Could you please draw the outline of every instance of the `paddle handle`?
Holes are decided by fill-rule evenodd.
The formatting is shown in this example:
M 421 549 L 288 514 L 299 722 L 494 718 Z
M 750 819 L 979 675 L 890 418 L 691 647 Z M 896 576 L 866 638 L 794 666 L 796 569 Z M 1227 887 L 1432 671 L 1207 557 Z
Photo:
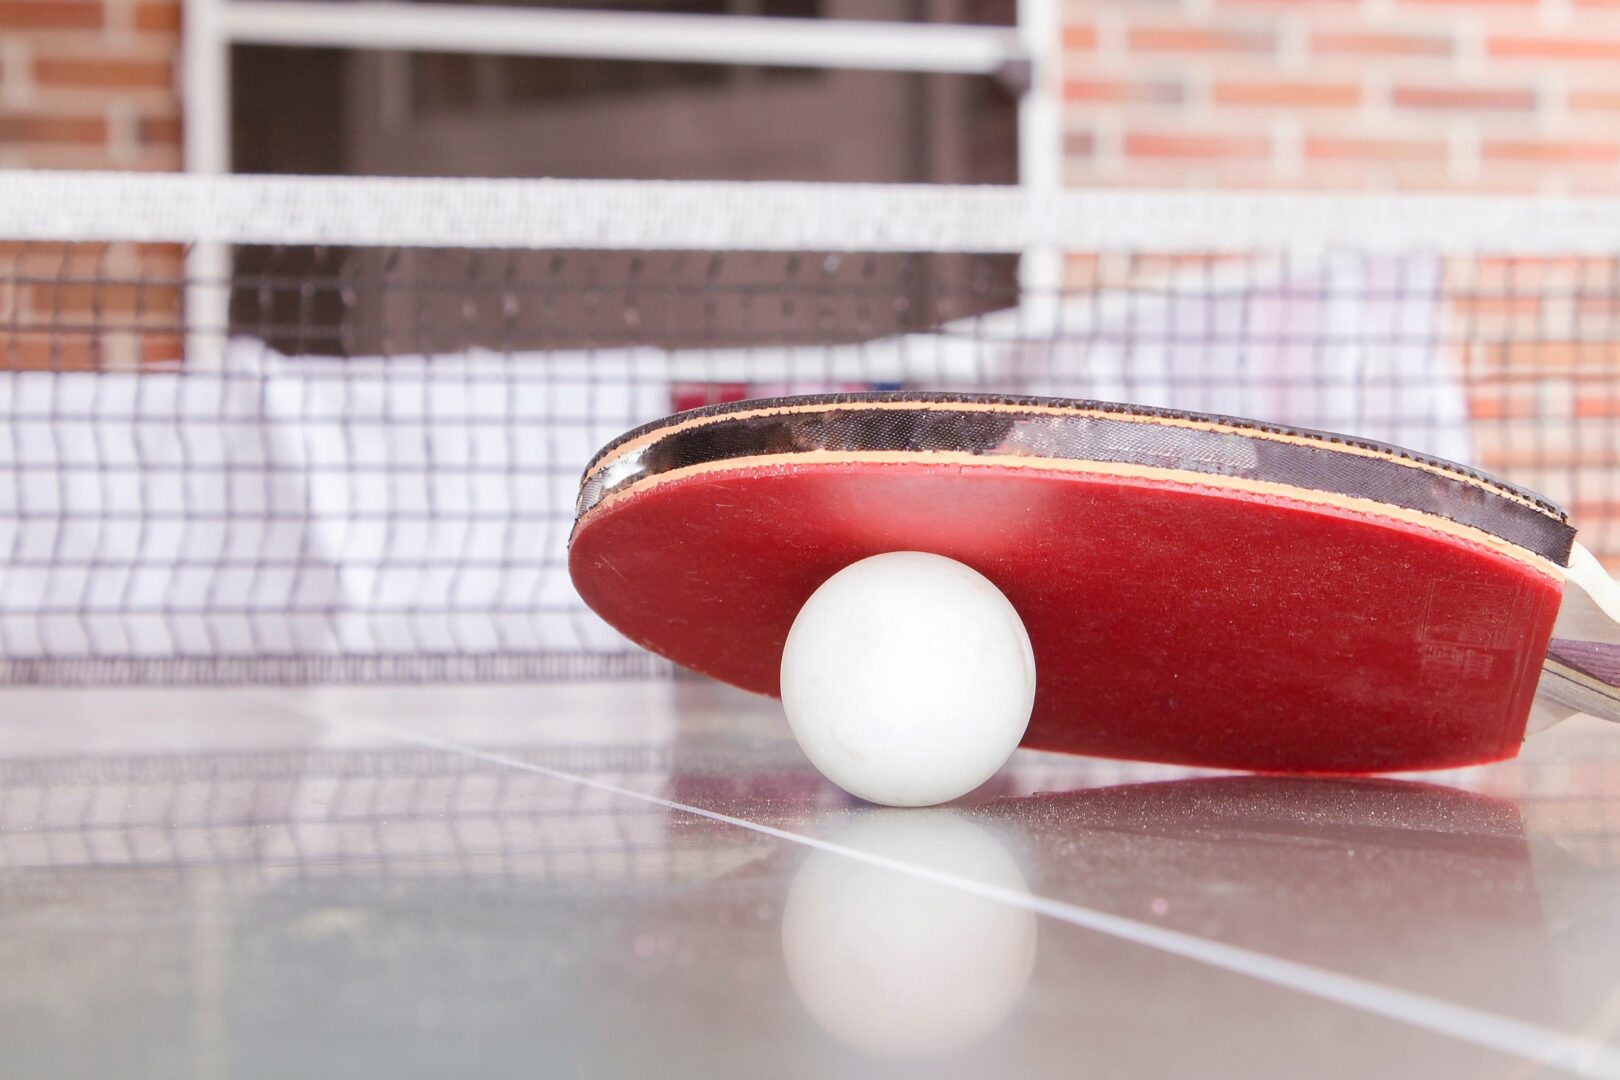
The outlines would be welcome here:
M 1538 687 L 1538 703 L 1530 725 L 1535 731 L 1576 712 L 1620 722 L 1620 587 L 1588 550 L 1578 543 L 1573 548 L 1560 609 Z

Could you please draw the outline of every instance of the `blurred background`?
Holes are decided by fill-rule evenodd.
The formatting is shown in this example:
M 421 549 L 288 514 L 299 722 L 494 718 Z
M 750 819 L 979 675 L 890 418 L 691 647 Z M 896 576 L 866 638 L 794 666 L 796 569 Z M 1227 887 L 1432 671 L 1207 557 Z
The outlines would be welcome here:
M 1595 552 L 1620 561 L 1620 243 L 1605 253 L 1523 252 L 1523 233 L 1496 233 L 1516 254 L 1468 243 L 1315 253 L 1260 251 L 1237 220 L 1216 252 L 1168 251 L 1147 222 L 1140 249 L 988 252 L 942 240 L 925 251 L 421 250 L 405 245 L 334 249 L 297 244 L 98 243 L 92 230 L 55 246 L 0 241 L 0 369 L 52 379 L 18 382 L 5 403 L 33 503 L 12 553 L 36 551 L 37 584 L 8 596 L 10 655 L 142 651 L 372 655 L 376 650 L 530 653 L 608 648 L 578 608 L 562 566 L 575 482 L 593 447 L 640 421 L 705 402 L 805 391 L 911 387 L 1044 393 L 1231 413 L 1391 441 L 1493 471 L 1563 503 Z M 0 168 L 278 174 L 1000 185 L 1041 196 L 1089 190 L 1496 194 L 1534 200 L 1620 191 L 1620 4 L 1612 0 L 493 0 L 0 0 Z M 241 593 L 248 617 L 291 607 L 307 628 L 267 635 L 210 628 L 186 645 L 174 622 Z M 443 484 L 500 484 L 505 502 L 417 495 L 416 446 L 433 441 L 472 448 L 425 466 Z M 195 544 L 204 520 L 224 521 L 215 545 L 183 549 L 128 537 L 119 520 L 150 528 L 176 514 Z M 329 503 L 290 488 L 275 498 L 196 489 L 199 466 L 257 492 L 334 476 Z M 481 629 L 395 635 L 398 614 L 437 606 Z M 478 502 L 507 529 L 479 556 L 460 507 Z M 142 438 L 168 427 L 180 433 L 168 475 Z M 123 472 L 144 477 L 140 506 L 111 511 Z M 406 558 L 391 539 L 426 522 L 438 539 Z M 96 574 L 123 563 L 154 574 L 145 590 Z M 356 642 L 333 624 L 342 610 L 379 618 Z M 376 469 L 398 486 L 388 507 L 365 510 Z M 702 212 L 724 225 L 733 196 L 707 189 Z M 164 396 L 190 393 L 196 436 Z M 480 411 L 477 386 L 491 386 L 504 412 Z M 73 376 L 141 373 L 141 386 Z M 504 582 L 470 589 L 469 564 Z M 98 645 L 86 612 L 115 627 Z M 539 552 L 538 584 L 515 586 Z M 438 415 L 419 421 L 416 400 L 438 401 Z M 1395 223 L 1427 224 L 1403 203 Z M 298 514 L 304 534 L 273 532 Z
M 998 76 L 640 59 L 664 30 L 637 20 L 648 15 L 872 22 L 897 30 L 889 49 L 904 52 L 903 28 L 915 28 L 918 58 L 938 46 L 926 31 L 954 26 L 1028 28 L 1060 55 L 1063 179 L 1070 184 L 1609 192 L 1620 180 L 1620 6 L 1608 0 L 1061 0 L 542 0 L 418 5 L 312 0 L 6 0 L 0 7 L 0 165 L 13 168 L 180 169 L 186 160 L 185 112 L 225 105 L 232 168 L 248 172 L 912 181 L 1008 183 L 1017 179 L 1016 103 L 1028 71 L 1012 65 Z M 566 55 L 530 56 L 365 46 L 390 37 L 388 8 L 475 11 L 519 37 L 534 13 L 620 15 Z M 189 30 L 198 49 L 232 38 L 228 85 L 185 84 L 183 39 Z M 723 26 L 714 26 L 716 57 L 730 49 Z M 229 101 L 196 101 L 206 88 Z M 228 9 L 248 12 L 231 30 Z

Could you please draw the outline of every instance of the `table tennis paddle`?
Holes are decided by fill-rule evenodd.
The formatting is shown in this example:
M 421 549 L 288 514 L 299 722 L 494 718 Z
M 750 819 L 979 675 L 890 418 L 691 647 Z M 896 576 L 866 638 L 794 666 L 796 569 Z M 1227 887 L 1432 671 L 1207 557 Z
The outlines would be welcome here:
M 1457 766 L 1513 756 L 1526 733 L 1578 710 L 1620 719 L 1620 590 L 1579 544 L 1564 512 L 1544 498 L 1472 469 L 1380 443 L 1238 419 L 1088 401 L 909 392 L 781 398 L 702 407 L 632 430 L 597 453 L 583 479 L 569 551 L 570 572 L 584 602 L 633 641 L 686 667 L 752 691 L 775 695 L 784 640 L 800 607 L 823 581 L 851 562 L 886 551 L 921 550 L 957 559 L 993 580 L 1021 614 L 1036 654 L 1037 694 L 1024 745 L 1047 750 L 1265 771 L 1364 772 Z

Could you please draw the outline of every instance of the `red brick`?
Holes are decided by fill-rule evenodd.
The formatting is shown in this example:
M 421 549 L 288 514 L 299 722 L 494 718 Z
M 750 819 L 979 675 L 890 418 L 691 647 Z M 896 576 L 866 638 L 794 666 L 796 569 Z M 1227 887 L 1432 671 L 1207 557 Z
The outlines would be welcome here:
M 178 2 L 150 2 L 137 5 L 134 14 L 134 24 L 137 31 L 175 34 L 179 32 L 181 23 L 181 8 Z
M 1578 297 L 1576 304 L 1576 312 L 1579 319 L 1584 323 L 1598 322 L 1611 324 L 1620 319 L 1620 298 L 1613 295 L 1587 295 Z
M 1144 158 L 1189 158 L 1206 159 L 1229 158 L 1263 158 L 1269 156 L 1271 149 L 1269 140 L 1262 136 L 1156 133 L 1145 132 L 1132 132 L 1125 137 L 1125 149 L 1128 156 Z
M 0 240 L 0 260 L 25 260 L 20 266 L 27 267 L 27 260 L 50 259 L 62 264 L 72 261 L 104 258 L 113 246 L 106 242 L 76 242 Z M 18 264 L 7 263 L 5 268 L 9 271 L 16 269 Z
M 1500 390 L 1492 391 L 1477 391 L 1469 396 L 1469 411 L 1474 420 L 1522 419 L 1535 417 L 1538 413 L 1537 402 L 1532 398 L 1507 395 Z
M 1164 26 L 1133 26 L 1127 30 L 1127 44 L 1129 48 L 1144 51 L 1167 52 L 1204 52 L 1257 53 L 1270 52 L 1275 49 L 1275 36 L 1269 32 L 1226 30 L 1186 26 L 1168 25 Z
M 1064 136 L 1064 150 L 1066 155 L 1070 157 L 1081 157 L 1090 156 L 1094 151 L 1094 136 L 1088 132 L 1070 132 Z
M 1310 136 L 1305 139 L 1305 157 L 1318 161 L 1420 162 L 1441 162 L 1447 158 L 1447 145 L 1441 140 L 1408 140 L 1379 138 Z
M 145 265 L 149 265 L 154 262 L 165 263 L 177 268 L 182 264 L 185 256 L 185 245 L 173 243 L 155 242 L 142 242 L 134 245 L 134 249 Z
M 101 3 L 79 2 L 72 0 L 0 0 L 0 27 L 16 31 L 51 29 L 74 30 L 95 30 L 103 27 L 103 12 Z
M 1617 261 L 1614 256 L 1497 256 L 1480 255 L 1468 260 L 1478 291 L 1513 292 L 1532 292 L 1553 288 L 1566 292 L 1574 281 L 1583 291 L 1606 290 L 1614 286 Z
M 142 144 L 150 146 L 158 145 L 169 146 L 179 145 L 181 141 L 181 119 L 177 116 L 142 116 L 138 124 L 138 138 Z
M 1096 44 L 1096 32 L 1093 26 L 1081 24 L 1070 24 L 1063 27 L 1063 46 L 1065 50 L 1083 50 L 1095 48 Z
M 1612 396 L 1595 397 L 1581 396 L 1575 400 L 1574 414 L 1577 419 L 1611 419 L 1620 418 L 1620 397 Z
M 168 88 L 174 85 L 174 70 L 170 63 L 160 61 L 120 60 L 101 58 L 65 58 L 46 57 L 37 59 L 34 65 L 34 79 L 42 87 L 76 87 L 118 89 Z
M 10 333 L 0 330 L 0 369 L 19 370 L 90 370 L 100 366 L 100 353 L 98 340 L 91 334 L 46 333 L 25 331 Z
M 1568 96 L 1568 107 L 1575 111 L 1620 111 L 1620 90 L 1588 90 L 1586 91 L 1571 91 Z
M 1311 37 L 1311 47 L 1314 52 L 1325 55 L 1445 57 L 1453 54 L 1453 45 L 1449 39 L 1442 36 L 1361 32 L 1318 32 Z
M 1569 195 L 1575 197 L 1595 196 L 1610 197 L 1615 195 L 1620 186 L 1612 176 L 1600 170 L 1576 171 L 1560 180 Z
M 1408 85 L 1397 85 L 1392 90 L 1392 103 L 1397 106 L 1413 108 L 1482 110 L 1487 109 L 1510 110 L 1529 110 L 1535 107 L 1536 97 L 1533 90 L 1526 88 L 1498 87 L 1463 87 Z
M 1585 37 L 1539 36 L 1515 36 L 1497 35 L 1490 38 L 1487 45 L 1488 54 L 1493 58 L 1506 59 L 1570 60 L 1612 61 L 1620 58 L 1620 40 Z
M 1481 273 L 1488 272 L 1494 275 L 1511 275 L 1557 273 L 1567 273 L 1607 264 L 1612 261 L 1612 256 L 1582 256 L 1570 255 L 1548 256 L 1504 255 L 1482 255 L 1473 256 L 1470 260 Z M 1498 280 L 1517 280 L 1522 282 L 1524 278 L 1511 278 L 1503 277 Z
M 1487 6 L 1532 8 L 1538 4 L 1540 0 L 1401 0 L 1402 3 L 1413 6 L 1434 6 L 1473 7 Z
M 1584 529 L 1600 519 L 1620 523 L 1620 500 L 1593 498 L 1573 500 L 1567 507 L 1573 519 L 1582 523 Z M 1616 572 L 1615 559 L 1594 550 L 1611 574 Z
M 1067 101 L 1097 103 L 1171 104 L 1180 103 L 1184 96 L 1182 85 L 1175 80 L 1145 81 L 1083 79 L 1067 79 L 1064 84 L 1064 96 Z
M 104 118 L 95 116 L 49 115 L 21 113 L 0 113 L 0 142 L 25 143 L 29 142 L 52 143 L 99 144 L 107 140 L 107 125 Z
M 1491 368 L 1523 371 L 1539 377 L 1561 372 L 1612 368 L 1617 356 L 1616 343 L 1601 341 L 1542 341 L 1538 342 L 1510 342 L 1486 347 L 1486 364 Z
M 105 284 L 85 282 L 65 282 L 33 285 L 26 289 L 31 310 L 90 320 L 118 317 L 123 321 L 133 318 L 154 319 L 172 323 L 180 308 L 180 290 L 172 285 L 130 284 Z
M 1606 141 L 1592 142 L 1520 140 L 1486 140 L 1482 145 L 1482 158 L 1487 162 L 1588 163 L 1613 163 L 1620 160 L 1620 143 Z
M 1251 106 L 1339 107 L 1355 107 L 1361 103 L 1360 87 L 1352 84 L 1285 81 L 1220 81 L 1213 88 L 1213 99 L 1217 104 Z
M 1449 297 L 1449 305 L 1456 314 L 1466 317 L 1505 316 L 1532 318 L 1539 316 L 1541 309 L 1541 297 L 1534 295 L 1471 294 L 1457 294 Z
M 182 361 L 184 356 L 184 339 L 178 335 L 148 332 L 142 334 L 140 354 L 142 365 L 170 365 Z
M 110 170 L 115 168 L 106 145 L 56 142 L 38 142 L 30 144 L 24 150 L 13 146 L 14 155 L 20 160 L 25 160 L 28 169 L 90 170 Z M 127 169 L 131 166 L 120 164 L 120 168 Z

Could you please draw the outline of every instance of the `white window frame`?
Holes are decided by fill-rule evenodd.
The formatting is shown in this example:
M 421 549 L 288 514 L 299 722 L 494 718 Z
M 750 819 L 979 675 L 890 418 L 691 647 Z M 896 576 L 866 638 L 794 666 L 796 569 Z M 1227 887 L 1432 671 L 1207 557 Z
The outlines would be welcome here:
M 315 0 L 185 0 L 183 34 L 184 165 L 191 174 L 224 174 L 230 171 L 231 112 L 229 63 L 232 45 L 246 44 L 680 62 L 846 68 L 902 72 L 995 75 L 1021 69 L 1028 74 L 1017 110 L 1018 186 L 1033 195 L 1055 193 L 1063 184 L 1061 0 L 1017 0 L 1016 26 L 996 27 L 847 20 L 814 20 L 728 15 L 690 15 L 388 2 L 384 0 L 338 3 Z M 1026 251 L 1019 265 L 1024 288 L 1048 293 L 1060 281 L 1061 255 L 1048 251 Z M 225 253 L 215 245 L 202 245 L 189 260 L 188 279 L 216 283 L 229 274 Z M 223 321 L 225 300 L 217 287 L 205 284 L 187 289 L 193 313 Z
M 728 64 L 777 65 L 911 72 L 994 75 L 1022 67 L 1030 76 L 1018 103 L 1019 185 L 1037 191 L 1055 191 L 1062 183 L 1060 0 L 1018 0 L 1016 26 L 995 27 L 846 20 L 813 20 L 723 15 L 679 15 L 536 8 L 391 3 L 381 0 L 339 4 L 312 0 L 185 0 L 183 35 L 184 153 L 187 172 L 213 174 L 230 172 L 230 49 L 236 44 L 249 44 Z

